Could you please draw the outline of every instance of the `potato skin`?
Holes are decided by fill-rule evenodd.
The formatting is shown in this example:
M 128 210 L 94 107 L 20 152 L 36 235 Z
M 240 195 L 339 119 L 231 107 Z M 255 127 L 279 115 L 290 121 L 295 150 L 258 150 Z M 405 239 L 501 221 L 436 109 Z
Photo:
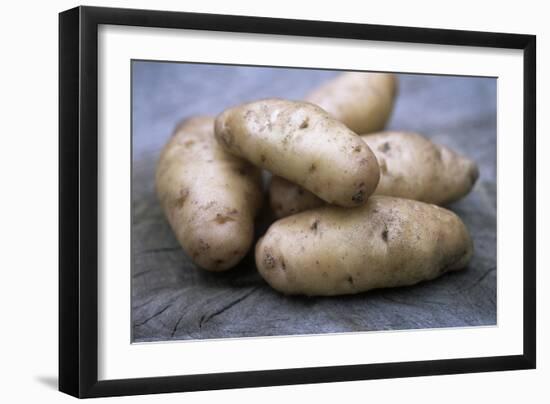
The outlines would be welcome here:
M 475 162 L 455 152 L 447 147 L 435 144 L 425 137 L 416 133 L 398 132 L 385 132 L 361 137 L 375 152 L 383 173 L 382 177 L 375 194 L 408 198 L 439 205 L 446 205 L 456 201 L 468 194 L 479 177 L 479 171 Z
M 385 73 L 346 72 L 327 82 L 306 96 L 305 100 L 320 106 L 336 119 L 342 122 L 357 134 L 380 131 L 384 128 L 391 115 L 397 91 L 397 78 L 393 74 Z
M 256 246 L 256 264 L 260 274 L 273 288 L 285 294 L 301 294 L 313 296 L 326 296 L 358 293 L 378 288 L 412 285 L 422 281 L 433 279 L 448 271 L 453 271 L 466 267 L 473 253 L 473 243 L 465 226 L 455 213 L 442 208 L 413 200 L 373 195 L 364 206 L 353 209 L 345 209 L 334 206 L 326 206 L 287 217 L 274 222 Z
M 380 174 L 377 161 L 373 153 L 363 141 L 343 124 L 333 119 L 322 109 L 310 103 L 290 101 L 278 99 L 266 99 L 228 109 L 216 118 L 215 131 L 217 139 L 227 151 L 275 174 L 300 185 L 327 202 L 344 207 L 354 207 L 364 204 L 377 186 Z
M 375 154 L 377 158 L 381 174 L 379 183 L 374 194 L 412 199 L 438 205 L 446 205 L 456 201 L 468 194 L 474 185 L 479 175 L 478 167 L 473 161 L 464 157 L 444 146 L 435 144 L 423 136 L 415 133 L 405 132 L 392 132 L 388 131 L 367 135 L 360 136 Z M 270 204 L 277 217 L 284 217 L 292 214 L 323 205 L 323 201 L 301 188 L 297 185 L 279 178 L 273 178 L 270 187 Z
M 247 162 L 229 154 L 220 147 L 214 136 L 214 119 L 210 117 L 195 117 L 181 123 L 161 153 L 156 172 L 156 184 L 158 197 L 176 237 L 186 253 L 198 267 L 212 271 L 223 271 L 235 266 L 246 254 L 252 245 L 254 233 L 254 217 L 261 206 L 262 196 L 261 171 Z
M 269 198 L 271 208 L 277 218 L 285 217 L 297 213 L 325 205 L 325 202 L 314 194 L 297 185 L 278 176 L 272 176 L 269 188 Z

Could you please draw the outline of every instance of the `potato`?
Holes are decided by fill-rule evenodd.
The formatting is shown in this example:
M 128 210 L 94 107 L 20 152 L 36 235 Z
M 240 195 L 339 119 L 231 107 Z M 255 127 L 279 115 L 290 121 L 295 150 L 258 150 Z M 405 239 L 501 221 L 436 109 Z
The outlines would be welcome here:
M 297 185 L 278 176 L 272 176 L 269 188 L 269 194 L 270 206 L 276 217 L 280 218 L 325 205 L 325 202 L 314 194 Z
M 374 134 L 360 136 L 376 155 L 379 164 L 381 175 L 379 183 L 374 194 L 406 198 L 441 205 L 445 205 L 458 200 L 470 192 L 479 175 L 477 165 L 472 161 L 454 152 L 446 147 L 434 144 L 428 139 L 418 134 L 403 132 L 382 132 Z M 270 204 L 277 217 L 283 217 L 323 205 L 323 201 L 295 184 L 274 176 L 270 186 Z
M 343 123 L 354 132 L 359 134 L 379 131 L 384 128 L 392 112 L 397 89 L 397 79 L 393 74 L 385 73 L 374 73 L 346 72 L 329 81 L 308 95 L 305 100 L 320 106 L 336 119 Z
M 333 119 L 322 109 L 310 103 L 290 101 L 278 99 L 267 99 L 227 109 L 216 118 L 215 131 L 218 140 L 229 152 L 273 173 L 297 184 L 310 191 L 326 202 L 345 207 L 352 207 L 362 205 L 375 189 L 379 179 L 379 169 L 376 158 L 367 145 L 354 133 L 341 123 Z
M 223 271 L 235 266 L 249 250 L 253 242 L 254 230 L 254 217 L 260 207 L 262 200 L 261 172 L 249 163 L 226 152 L 219 146 L 214 136 L 214 119 L 210 117 L 196 117 L 182 122 L 177 128 L 161 154 L 156 173 L 156 183 L 158 196 L 167 218 L 181 246 L 194 263 L 204 269 L 212 271 Z
M 465 268 L 473 253 L 473 244 L 465 225 L 454 213 L 443 208 L 417 201 L 383 196 L 373 196 L 363 206 L 352 209 L 345 209 L 334 206 L 326 206 L 277 220 L 256 244 L 256 264 L 260 274 L 273 288 L 285 294 L 320 295 L 324 296 L 359 293 L 373 289 L 410 285 L 435 278 L 446 272 Z

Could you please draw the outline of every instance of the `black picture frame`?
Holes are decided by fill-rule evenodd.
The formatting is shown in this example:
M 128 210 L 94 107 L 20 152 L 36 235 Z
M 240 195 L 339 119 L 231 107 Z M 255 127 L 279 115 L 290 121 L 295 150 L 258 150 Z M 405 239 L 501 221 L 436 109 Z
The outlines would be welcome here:
M 76 7 L 59 15 L 59 299 L 59 390 L 80 398 L 299 384 L 494 371 L 536 368 L 536 211 L 536 36 L 528 35 L 403 27 L 316 21 L 143 10 L 87 7 Z M 100 24 L 169 28 L 368 40 L 517 49 L 523 50 L 524 69 L 523 120 L 524 217 L 523 308 L 523 355 L 506 356 L 290 369 L 98 381 L 98 269 L 98 104 L 98 28 Z

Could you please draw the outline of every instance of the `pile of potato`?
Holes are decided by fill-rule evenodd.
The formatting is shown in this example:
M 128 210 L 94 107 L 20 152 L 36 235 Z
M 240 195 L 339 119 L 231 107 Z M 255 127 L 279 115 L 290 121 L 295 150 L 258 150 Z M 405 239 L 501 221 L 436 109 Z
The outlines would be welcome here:
M 156 172 L 157 193 L 167 218 L 181 246 L 197 266 L 212 271 L 223 271 L 234 267 L 249 251 L 254 241 L 254 221 L 264 199 L 262 169 L 273 174 L 269 189 L 270 206 L 278 219 L 256 243 L 255 256 L 258 272 L 273 288 L 285 294 L 328 295 L 351 294 L 378 288 L 411 285 L 466 266 L 473 254 L 473 243 L 466 227 L 456 214 L 439 206 L 454 202 L 469 193 L 478 177 L 478 168 L 474 162 L 415 133 L 382 131 L 391 114 L 397 91 L 397 81 L 394 75 L 379 73 L 344 73 L 317 89 L 302 101 L 265 99 L 227 109 L 217 117 L 194 117 L 181 123 L 162 152 Z

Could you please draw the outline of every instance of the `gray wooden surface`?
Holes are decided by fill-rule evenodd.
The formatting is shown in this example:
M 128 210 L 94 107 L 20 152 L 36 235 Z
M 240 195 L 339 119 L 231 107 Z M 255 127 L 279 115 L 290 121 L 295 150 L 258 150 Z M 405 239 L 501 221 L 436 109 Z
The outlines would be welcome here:
M 286 297 L 272 290 L 257 273 L 251 253 L 237 268 L 225 273 L 209 273 L 195 268 L 178 245 L 162 213 L 154 192 L 154 168 L 160 149 L 179 120 L 197 114 L 216 114 L 234 103 L 272 96 L 299 99 L 311 88 L 336 73 L 326 71 L 277 69 L 138 62 L 133 63 L 133 79 L 132 272 L 132 329 L 134 342 L 167 340 L 263 336 L 488 325 L 496 324 L 496 79 L 400 75 L 400 94 L 389 128 L 417 131 L 476 160 L 480 167 L 480 178 L 472 193 L 451 207 L 466 223 L 474 239 L 475 255 L 467 270 L 445 275 L 439 279 L 410 287 L 373 291 L 352 296 L 324 298 Z M 263 210 L 256 233 L 264 232 L 271 219 L 268 208 Z

